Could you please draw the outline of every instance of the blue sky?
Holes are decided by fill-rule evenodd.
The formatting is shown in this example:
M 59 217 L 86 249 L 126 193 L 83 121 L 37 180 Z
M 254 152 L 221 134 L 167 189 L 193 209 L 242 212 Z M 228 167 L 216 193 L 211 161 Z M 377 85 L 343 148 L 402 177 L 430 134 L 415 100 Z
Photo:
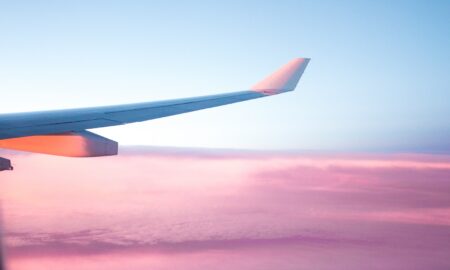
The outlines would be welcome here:
M 305 149 L 343 151 L 381 151 L 450 152 L 450 2 L 446 1 L 235 1 L 216 3 L 209 1 L 2 1 L 0 5 L 0 66 L 1 112 L 26 111 L 135 102 L 202 95 L 238 90 L 244 90 L 292 58 L 302 56 L 313 58 L 295 93 L 127 126 L 96 130 L 100 134 L 127 144 L 263 149 Z

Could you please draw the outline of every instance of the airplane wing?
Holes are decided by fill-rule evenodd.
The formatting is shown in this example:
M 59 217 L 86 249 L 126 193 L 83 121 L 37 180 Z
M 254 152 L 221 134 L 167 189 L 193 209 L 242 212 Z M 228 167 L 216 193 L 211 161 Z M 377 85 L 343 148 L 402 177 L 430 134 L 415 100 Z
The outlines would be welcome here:
M 223 94 L 172 100 L 100 107 L 36 112 L 0 114 L 0 148 L 3 148 L 67 156 L 100 156 L 117 154 L 117 143 L 85 130 L 90 129 L 120 125 L 165 117 L 229 104 L 278 94 L 294 90 L 310 59 L 306 58 L 298 58 L 291 61 L 269 76 L 256 84 L 248 90 Z

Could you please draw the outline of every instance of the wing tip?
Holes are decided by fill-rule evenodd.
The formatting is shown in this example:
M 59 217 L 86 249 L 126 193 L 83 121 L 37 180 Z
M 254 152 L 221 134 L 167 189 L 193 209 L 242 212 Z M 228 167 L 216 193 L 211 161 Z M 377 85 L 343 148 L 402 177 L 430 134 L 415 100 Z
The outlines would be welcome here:
M 302 58 L 298 57 L 300 58 L 295 58 L 261 81 L 249 88 L 253 91 L 260 92 L 266 94 L 279 94 L 285 92 L 292 91 L 296 88 L 298 81 L 299 81 L 311 58 Z

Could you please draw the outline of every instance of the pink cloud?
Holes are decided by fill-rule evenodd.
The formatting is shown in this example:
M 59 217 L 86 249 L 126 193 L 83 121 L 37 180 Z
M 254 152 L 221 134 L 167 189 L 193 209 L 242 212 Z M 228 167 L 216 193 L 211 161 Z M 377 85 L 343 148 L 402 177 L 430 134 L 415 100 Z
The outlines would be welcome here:
M 67 262 L 75 260 L 86 269 L 104 269 L 107 264 L 113 269 L 171 269 L 175 268 L 194 269 L 364 269 L 446 269 L 450 267 L 448 236 L 450 232 L 450 157 L 434 155 L 361 155 L 293 154 L 254 152 L 129 148 L 121 156 L 95 159 L 73 159 L 31 154 L 14 156 L 16 171 L 0 174 L 6 221 L 9 262 L 14 269 L 62 269 L 71 269 Z

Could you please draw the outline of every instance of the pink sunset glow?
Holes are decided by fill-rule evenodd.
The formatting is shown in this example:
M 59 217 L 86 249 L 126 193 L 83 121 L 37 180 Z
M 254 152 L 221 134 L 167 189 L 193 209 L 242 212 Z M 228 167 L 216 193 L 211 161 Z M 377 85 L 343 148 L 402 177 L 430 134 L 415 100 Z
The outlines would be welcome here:
M 280 269 L 450 269 L 450 157 L 442 155 L 393 154 L 373 155 L 306 154 L 140 148 L 125 148 L 121 156 L 90 159 L 74 159 L 32 154 L 8 154 L 15 162 L 15 171 L 1 174 L 7 248 L 10 269 Z
M 293 60 L 286 64 L 274 73 L 270 75 L 261 81 L 251 87 L 251 90 L 269 95 L 277 94 L 281 92 L 290 91 L 295 89 L 298 80 L 304 71 L 310 59 L 304 58 L 298 58 Z

